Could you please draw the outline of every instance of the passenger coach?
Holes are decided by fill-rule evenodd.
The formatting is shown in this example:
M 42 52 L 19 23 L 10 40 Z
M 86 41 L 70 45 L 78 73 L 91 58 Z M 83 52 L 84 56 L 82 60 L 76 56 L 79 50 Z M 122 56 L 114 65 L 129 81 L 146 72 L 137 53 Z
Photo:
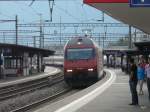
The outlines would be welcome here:
M 65 80 L 69 85 L 74 86 L 85 86 L 91 84 L 96 81 L 98 80 L 98 78 L 102 76 L 103 70 L 103 58 L 102 51 L 94 41 L 89 38 L 85 37 L 77 37 L 79 38 L 74 38 L 70 40 L 69 40 L 64 49 L 64 76 Z

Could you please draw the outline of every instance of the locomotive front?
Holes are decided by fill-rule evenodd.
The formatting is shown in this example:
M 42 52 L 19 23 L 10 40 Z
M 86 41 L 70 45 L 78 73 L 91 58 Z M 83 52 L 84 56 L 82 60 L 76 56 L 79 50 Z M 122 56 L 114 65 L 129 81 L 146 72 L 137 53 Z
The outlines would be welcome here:
M 68 42 L 65 48 L 64 65 L 64 76 L 65 80 L 68 84 L 73 86 L 74 85 L 86 85 L 91 83 L 97 80 L 98 78 L 98 68 L 97 63 L 98 59 L 97 50 L 92 40 L 88 38 L 80 38 L 76 39 L 73 39 Z

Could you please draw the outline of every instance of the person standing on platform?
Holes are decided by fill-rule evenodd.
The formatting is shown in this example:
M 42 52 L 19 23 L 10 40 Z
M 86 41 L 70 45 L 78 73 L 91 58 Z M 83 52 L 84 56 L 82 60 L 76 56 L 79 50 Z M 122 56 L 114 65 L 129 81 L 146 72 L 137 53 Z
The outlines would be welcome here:
M 143 95 L 144 94 L 143 89 L 143 85 L 145 77 L 145 67 L 144 63 L 140 62 L 138 65 L 137 70 L 137 74 L 139 85 L 139 95 Z
M 132 103 L 128 104 L 131 105 L 138 105 L 138 101 L 137 88 L 137 81 L 138 83 L 137 74 L 137 67 L 135 63 L 134 64 L 134 59 L 130 59 L 130 69 L 129 80 L 129 84 L 132 97 Z
M 147 76 L 147 85 L 149 96 L 149 102 L 150 100 L 150 57 L 148 60 L 148 63 L 145 68 L 145 72 Z

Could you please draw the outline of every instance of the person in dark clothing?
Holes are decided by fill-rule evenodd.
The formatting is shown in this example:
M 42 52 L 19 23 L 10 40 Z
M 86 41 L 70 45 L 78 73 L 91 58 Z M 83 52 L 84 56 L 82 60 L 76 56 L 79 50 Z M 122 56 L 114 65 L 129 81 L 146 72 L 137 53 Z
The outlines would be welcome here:
M 134 64 L 134 59 L 130 59 L 130 69 L 129 80 L 129 84 L 132 97 L 132 103 L 128 105 L 138 105 L 138 101 L 137 88 L 137 81 L 138 83 L 137 74 L 137 67 L 135 63 Z

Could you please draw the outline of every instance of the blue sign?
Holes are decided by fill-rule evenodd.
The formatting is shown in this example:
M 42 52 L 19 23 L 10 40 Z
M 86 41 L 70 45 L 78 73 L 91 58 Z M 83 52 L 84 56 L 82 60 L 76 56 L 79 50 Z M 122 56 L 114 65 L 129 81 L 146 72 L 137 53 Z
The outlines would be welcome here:
M 133 7 L 150 7 L 150 0 L 130 0 L 130 6 Z

